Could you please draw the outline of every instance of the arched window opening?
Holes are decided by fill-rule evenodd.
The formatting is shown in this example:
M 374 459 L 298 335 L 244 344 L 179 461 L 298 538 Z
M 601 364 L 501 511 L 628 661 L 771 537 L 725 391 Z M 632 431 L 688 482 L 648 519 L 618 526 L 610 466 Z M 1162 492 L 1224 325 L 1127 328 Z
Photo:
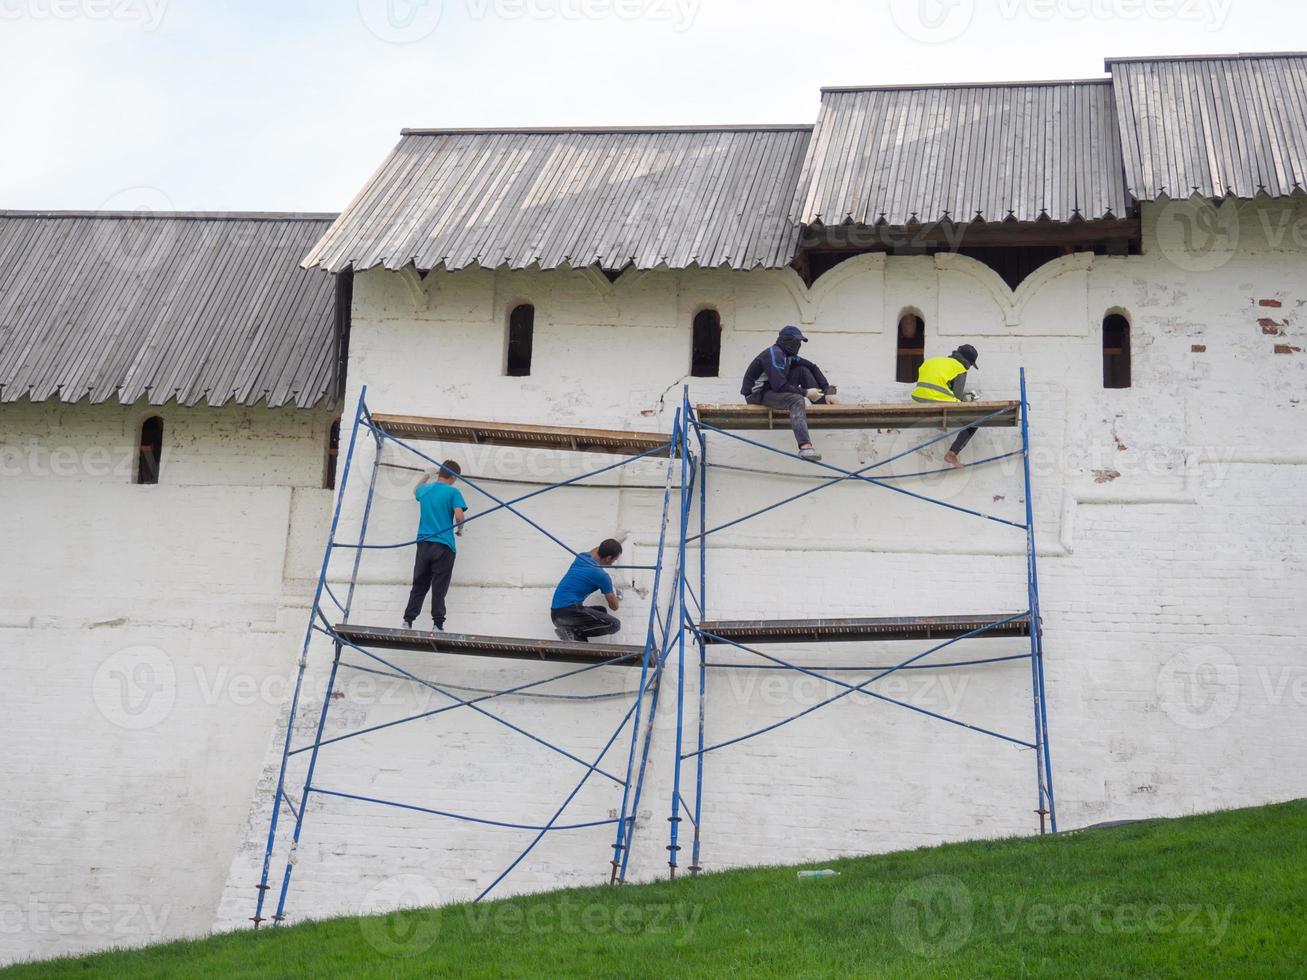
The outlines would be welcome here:
M 534 305 L 522 304 L 513 309 L 509 317 L 506 360 L 505 375 L 513 377 L 530 376 L 531 370 L 534 323 Z
M 1102 325 L 1103 372 L 1103 387 L 1114 389 L 1127 388 L 1131 387 L 1131 367 L 1130 324 L 1128 319 L 1120 313 L 1113 313 L 1104 317 Z
M 337 464 L 339 452 L 340 430 L 341 420 L 337 419 L 330 425 L 327 443 L 323 484 L 323 489 L 334 490 L 336 486 Z
M 696 377 L 719 377 L 721 345 L 721 327 L 720 316 L 716 310 L 709 308 L 701 311 L 694 317 L 693 324 L 691 376 Z
M 153 416 L 143 421 L 138 442 L 138 454 L 135 478 L 135 483 L 141 485 L 156 485 L 159 481 L 163 441 L 163 419 L 158 416 Z
M 895 379 L 899 382 L 916 383 L 919 369 L 924 360 L 924 320 L 916 314 L 906 311 L 899 318 L 897 330 L 896 365 Z

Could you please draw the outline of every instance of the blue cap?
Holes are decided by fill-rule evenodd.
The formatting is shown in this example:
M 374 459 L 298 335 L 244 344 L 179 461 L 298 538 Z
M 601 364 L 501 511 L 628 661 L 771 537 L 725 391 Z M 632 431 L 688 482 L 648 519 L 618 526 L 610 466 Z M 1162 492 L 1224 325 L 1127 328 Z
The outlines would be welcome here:
M 796 337 L 803 342 L 807 342 L 808 338 L 804 336 L 798 327 L 791 325 L 787 325 L 780 330 L 779 337 Z

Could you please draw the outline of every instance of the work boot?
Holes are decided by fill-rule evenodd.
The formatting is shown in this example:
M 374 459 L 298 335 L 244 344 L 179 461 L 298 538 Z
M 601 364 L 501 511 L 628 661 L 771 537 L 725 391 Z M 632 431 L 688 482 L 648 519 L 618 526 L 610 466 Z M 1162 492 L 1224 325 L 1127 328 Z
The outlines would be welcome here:
M 407 630 L 413 630 L 413 620 L 404 619 L 404 628 Z
M 558 624 L 555 631 L 559 639 L 568 642 L 574 642 L 578 640 L 578 637 L 574 630 Z
M 821 455 L 813 446 L 807 446 L 799 448 L 799 455 L 802 459 L 815 462 L 823 460 Z

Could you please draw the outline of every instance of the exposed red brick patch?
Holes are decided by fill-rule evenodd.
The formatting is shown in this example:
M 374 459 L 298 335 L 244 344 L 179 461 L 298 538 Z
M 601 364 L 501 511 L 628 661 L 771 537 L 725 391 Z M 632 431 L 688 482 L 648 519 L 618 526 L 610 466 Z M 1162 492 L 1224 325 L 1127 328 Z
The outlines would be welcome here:
M 1259 302 L 1259 306 L 1271 308 L 1281 308 L 1282 304 L 1279 300 L 1269 299 L 1261 299 Z
M 1289 354 L 1301 352 L 1302 348 L 1297 346 L 1293 346 L 1286 344 L 1276 344 L 1274 347 L 1274 352 L 1278 354 Z
M 1100 484 L 1113 481 L 1122 475 L 1117 470 L 1094 470 L 1095 482 Z
M 1264 335 L 1283 335 L 1285 327 L 1288 321 L 1278 321 L 1271 318 L 1264 317 L 1258 319 L 1258 323 L 1261 328 Z
M 1191 346 L 1191 352 L 1199 353 L 1206 352 L 1207 348 L 1205 344 L 1195 344 Z

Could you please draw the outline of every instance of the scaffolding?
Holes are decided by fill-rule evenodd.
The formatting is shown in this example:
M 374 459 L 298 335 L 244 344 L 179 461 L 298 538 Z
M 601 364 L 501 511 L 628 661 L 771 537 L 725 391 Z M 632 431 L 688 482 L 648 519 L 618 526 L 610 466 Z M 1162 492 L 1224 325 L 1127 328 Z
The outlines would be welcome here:
M 1040 832 L 1058 830 L 1048 738 L 1042 636 L 1030 464 L 1029 404 L 1023 368 L 1019 401 L 880 405 L 816 405 L 807 410 L 810 428 L 885 429 L 938 426 L 944 433 L 853 471 L 830 463 L 806 461 L 832 474 L 812 487 L 717 526 L 708 526 L 709 434 L 767 453 L 798 460 L 800 456 L 739 434 L 739 430 L 789 429 L 787 415 L 756 406 L 690 405 L 688 388 L 682 394 L 680 449 L 682 480 L 678 557 L 676 717 L 673 778 L 667 847 L 669 875 L 674 878 L 679 864 L 681 822 L 688 818 L 693 829 L 690 873 L 701 871 L 705 755 L 763 735 L 853 694 L 902 708 L 1034 752 L 1036 803 Z M 978 616 L 954 616 L 714 621 L 708 618 L 708 544 L 711 536 L 835 485 L 850 483 L 891 492 L 1022 532 L 1025 538 L 1026 594 L 1019 611 Z M 1019 426 L 1021 449 L 965 464 L 978 467 L 1018 456 L 1022 461 L 1025 513 L 1024 523 L 928 496 L 898 485 L 903 479 L 874 472 L 971 427 Z M 973 724 L 879 693 L 871 685 L 902 670 L 967 667 L 1029 659 L 1034 730 L 1031 740 Z M 837 689 L 829 697 L 773 723 L 721 741 L 706 745 L 708 671 L 736 665 L 708 660 L 710 646 L 727 646 L 765 661 L 762 667 L 804 674 Z M 891 641 L 939 641 L 895 664 L 832 668 L 806 666 L 758 649 L 764 643 Z M 928 657 L 965 639 L 1002 636 L 1028 637 L 1029 652 L 1016 655 L 922 663 Z M 685 747 L 687 636 L 698 652 L 698 687 L 695 748 Z M 682 789 L 683 769 L 690 760 L 694 763 L 692 801 Z M 873 675 L 854 685 L 832 674 L 853 670 Z M 697 588 L 692 585 L 688 549 L 697 546 Z M 698 505 L 698 534 L 690 535 L 691 511 Z M 924 470 L 903 477 L 922 477 L 947 470 Z
M 625 877 L 640 802 L 663 669 L 673 640 L 675 590 L 669 589 L 666 610 L 660 608 L 675 462 L 680 456 L 681 418 L 678 412 L 670 438 L 654 433 L 450 420 L 371 413 L 364 386 L 358 401 L 290 700 L 252 923 L 283 922 L 311 796 L 394 808 L 492 827 L 520 830 L 533 834 L 525 848 L 475 898 L 481 901 L 529 855 L 547 834 L 613 826 L 609 881 Z M 363 551 L 406 548 L 417 543 L 372 544 L 367 539 L 383 445 L 389 443 L 434 467 L 441 463 L 411 443 L 410 439 L 622 455 L 619 461 L 505 500 L 483 485 L 495 481 L 459 476 L 457 482 L 491 504 L 466 516 L 464 525 L 501 511 L 510 512 L 574 557 L 579 553 L 517 507 L 525 501 L 647 459 L 666 458 L 655 561 L 647 565 L 612 565 L 611 569 L 653 573 L 643 646 L 474 635 L 392 628 L 350 622 Z M 512 822 L 332 789 L 316 781 L 320 751 L 343 741 L 461 709 L 476 712 L 585 770 L 544 823 Z M 639 680 L 624 714 L 595 757 L 586 759 L 492 711 L 488 706 L 497 699 L 539 689 L 605 667 L 639 671 Z M 342 669 L 387 674 L 438 694 L 448 702 L 435 709 L 326 737 L 338 672 Z M 511 659 L 580 666 L 535 680 L 465 698 L 454 685 L 437 683 L 379 655 L 378 649 Z M 311 743 L 293 745 L 314 637 L 325 637 L 334 651 Z M 357 541 L 340 541 L 342 512 L 360 433 L 372 436 L 375 447 Z M 562 822 L 573 801 L 594 775 L 609 780 L 621 794 L 615 816 Z M 273 885 L 270 880 L 283 811 L 294 823 L 274 909 L 265 917 Z M 353 553 L 343 600 L 328 582 L 333 557 L 339 552 Z M 604 760 L 629 726 L 625 765 L 615 773 L 603 767 Z M 292 799 L 287 777 L 292 758 L 308 756 L 297 801 Z M 359 665 L 341 657 L 347 650 L 368 661 Z M 588 697 L 556 694 L 533 695 L 559 698 Z
M 611 884 L 626 881 L 664 672 L 676 649 L 674 765 L 667 844 L 669 875 L 676 877 L 683 811 L 693 828 L 691 873 L 701 871 L 705 755 L 781 727 L 850 695 L 859 695 L 1034 751 L 1039 829 L 1057 831 L 1044 687 L 1043 649 L 1030 469 L 1029 405 L 1023 369 L 1019 401 L 811 407 L 810 427 L 847 429 L 941 427 L 943 434 L 853 471 L 827 462 L 801 461 L 829 472 L 816 485 L 717 526 L 708 525 L 708 473 L 708 436 L 722 437 L 780 457 L 801 457 L 739 434 L 740 430 L 788 429 L 788 419 L 764 408 L 741 405 L 691 405 L 686 388 L 669 434 L 469 421 L 371 413 L 365 386 L 358 400 L 288 709 L 254 915 L 253 924 L 283 922 L 310 796 L 381 806 L 533 834 L 528 844 L 474 899 L 481 901 L 521 864 L 546 835 L 611 825 L 614 835 L 607 871 Z M 579 553 L 517 507 L 524 502 L 646 459 L 666 459 L 654 563 L 611 567 L 653 573 L 644 644 L 636 646 L 422 631 L 350 622 L 363 551 L 405 548 L 417 542 L 376 544 L 367 542 L 383 445 L 390 444 L 433 467 L 441 463 L 411 443 L 426 440 L 621 455 L 616 462 L 505 500 L 485 487 L 489 481 L 459 475 L 459 483 L 490 503 L 464 520 L 465 524 L 506 510 L 574 557 Z M 1027 594 L 1016 612 L 981 615 L 716 621 L 708 618 L 708 546 L 710 536 L 830 487 L 852 481 L 1024 532 Z M 461 709 L 471 710 L 585 770 L 545 823 L 513 822 L 332 789 L 315 781 L 320 751 L 340 742 Z M 976 467 L 1020 456 L 1025 490 L 1025 522 L 986 513 L 896 485 L 906 479 L 946 471 L 933 469 L 895 477 L 873 472 L 971 427 L 1018 427 L 1021 448 L 967 464 Z M 1034 740 L 1006 734 L 907 703 L 871 689 L 874 683 L 901 670 L 966 667 L 1029 659 Z M 495 713 L 486 704 L 607 667 L 639 671 L 639 682 L 624 714 L 596 756 L 586 759 Z M 713 744 L 705 744 L 708 670 L 731 665 L 708 660 L 711 646 L 732 647 L 765 661 L 764 667 L 808 675 L 839 689 L 831 697 L 765 727 Z M 449 702 L 435 709 L 326 737 L 336 678 L 340 670 L 383 672 L 440 695 Z M 564 664 L 573 669 L 499 690 L 472 692 L 433 681 L 385 659 L 378 649 Z M 855 668 L 805 666 L 757 649 L 767 643 L 888 641 L 930 640 L 928 648 L 894 664 Z M 313 640 L 324 636 L 334 651 L 311 742 L 293 745 Z M 340 541 L 342 511 L 360 434 L 372 437 L 375 446 L 357 540 Z M 921 664 L 926 657 L 965 639 L 1002 636 L 1028 638 L 1029 652 L 998 657 Z M 621 789 L 615 817 L 562 821 L 572 803 L 594 775 Z M 693 750 L 685 747 L 687 639 L 698 652 L 697 740 Z M 270 916 L 271 873 L 283 811 L 293 823 L 284 869 Z M 353 553 L 342 601 L 328 580 L 336 553 Z M 629 726 L 624 768 L 612 773 L 602 763 Z M 295 801 L 287 781 L 291 760 L 304 754 L 308 763 Z M 875 673 L 862 683 L 849 684 L 832 674 L 853 669 Z M 682 791 L 683 769 L 694 760 L 693 800 Z M 662 597 L 667 552 L 675 547 L 667 598 Z M 350 650 L 375 667 L 341 659 Z M 697 572 L 691 572 L 690 547 L 698 548 Z M 675 542 L 667 541 L 672 516 L 676 516 Z

